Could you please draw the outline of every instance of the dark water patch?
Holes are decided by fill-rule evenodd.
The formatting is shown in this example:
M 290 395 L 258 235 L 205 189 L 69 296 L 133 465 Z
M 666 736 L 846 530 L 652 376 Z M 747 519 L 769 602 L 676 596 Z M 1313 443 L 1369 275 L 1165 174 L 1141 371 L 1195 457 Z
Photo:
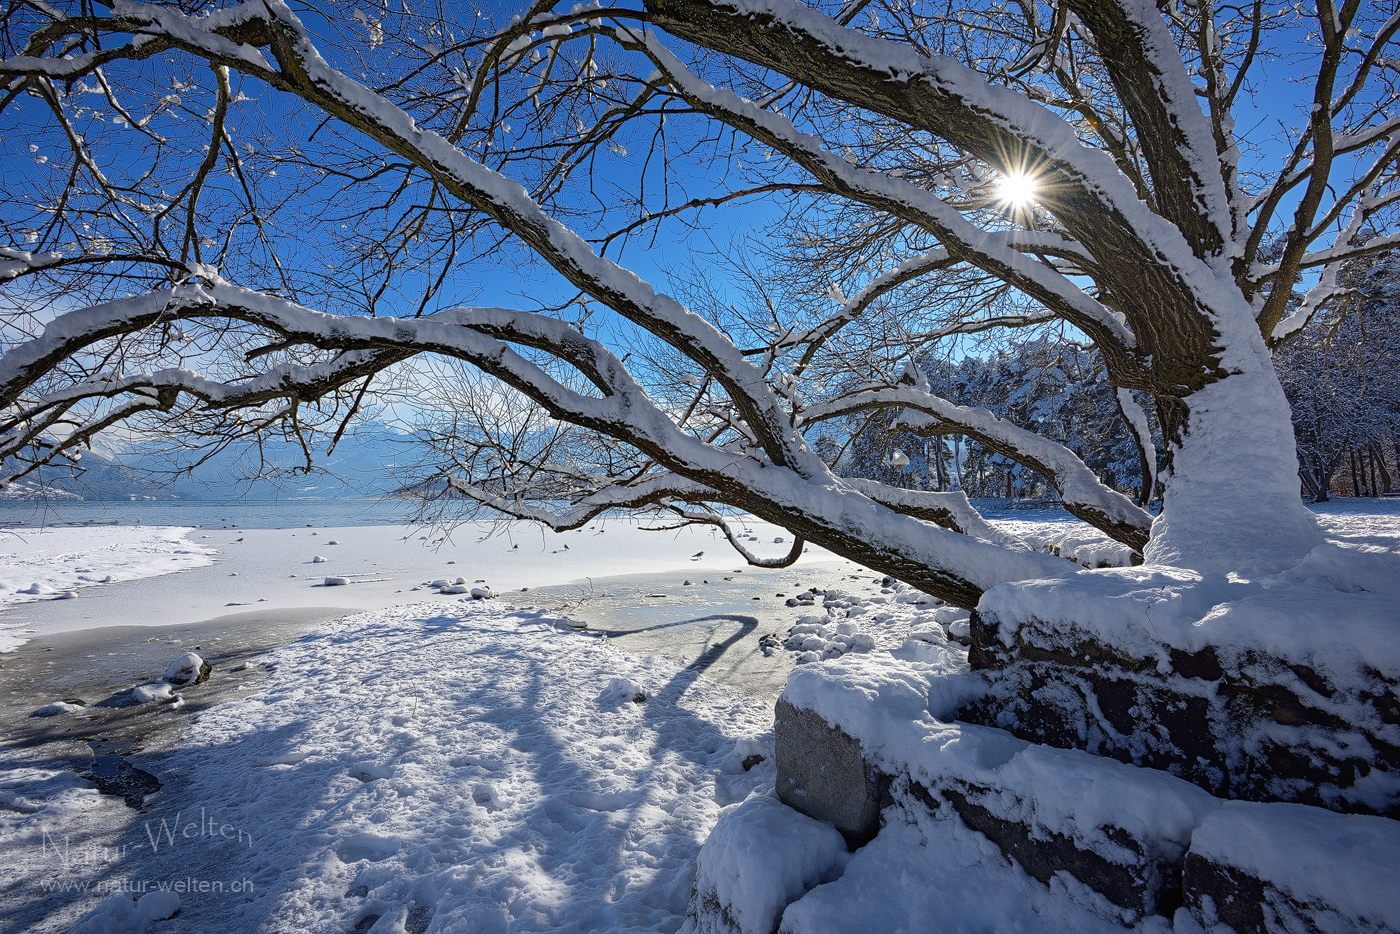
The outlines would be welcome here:
M 80 776 L 93 783 L 101 794 L 122 797 L 128 806 L 139 811 L 144 805 L 147 797 L 161 790 L 162 784 L 156 776 L 135 765 L 124 756 L 133 747 L 129 740 L 115 742 L 99 739 L 89 742 L 94 757 L 86 769 L 79 771 Z

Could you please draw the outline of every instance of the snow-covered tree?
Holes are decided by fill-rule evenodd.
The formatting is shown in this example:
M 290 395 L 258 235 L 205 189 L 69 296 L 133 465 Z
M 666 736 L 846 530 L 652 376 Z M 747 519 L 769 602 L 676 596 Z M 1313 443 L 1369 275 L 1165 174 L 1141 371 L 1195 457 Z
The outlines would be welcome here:
M 1303 483 L 1309 494 L 1320 500 L 1328 500 L 1331 481 L 1347 457 L 1358 451 L 1379 452 L 1394 448 L 1400 436 L 1400 257 L 1390 253 L 1356 259 L 1346 264 L 1337 280 L 1349 289 L 1326 314 L 1320 316 L 1275 354 L 1276 365 L 1291 405 Z
M 466 365 L 500 381 L 495 404 L 538 406 L 557 437 L 492 439 L 489 424 L 459 440 L 439 479 L 458 496 L 559 528 L 577 527 L 604 510 L 649 509 L 723 527 L 726 510 L 745 510 L 793 531 L 792 561 L 809 540 L 968 608 L 994 584 L 1070 573 L 1072 565 L 991 536 L 960 494 L 909 491 L 836 477 L 815 442 L 827 420 L 891 410 L 912 428 L 970 439 L 1052 484 L 1068 510 L 1154 562 L 1212 572 L 1289 563 L 1320 541 L 1301 499 L 1289 409 L 1269 354 L 1344 290 L 1342 263 L 1394 245 L 1396 131 L 1393 3 L 1215 5 L 1116 1 L 802 4 L 796 0 L 653 0 L 609 7 L 535 3 L 504 24 L 468 6 L 299 9 L 282 1 L 100 4 L 12 0 L 0 22 L 0 132 L 7 155 L 0 276 L 11 283 L 0 380 L 0 450 L 9 479 L 133 418 L 192 433 L 332 430 L 388 385 L 418 397 L 429 359 Z M 1167 445 L 1162 512 L 1155 520 L 1058 440 L 941 396 L 913 362 L 949 341 L 1002 329 L 1050 328 L 1093 346 L 1130 425 L 1150 431 L 1133 394 L 1150 398 Z M 705 210 L 755 201 L 785 239 L 752 260 L 759 303 L 732 301 L 725 281 L 684 305 L 631 270 L 701 252 Z M 535 262 L 558 276 L 528 309 L 467 306 L 474 285 Z M 1277 138 L 1252 110 L 1279 68 L 1310 77 Z
M 1158 466 L 1154 456 L 1144 472 L 1141 453 L 1157 451 L 1160 438 L 1153 437 L 1151 448 L 1142 448 L 1124 420 L 1118 396 L 1106 377 L 1099 355 L 1073 342 L 1036 339 L 1014 342 L 984 355 L 968 354 L 955 362 L 921 361 L 933 392 L 958 405 L 987 407 L 998 417 L 1065 444 L 1103 483 L 1121 492 L 1133 494 L 1141 505 L 1150 494 Z M 941 433 L 925 438 L 901 424 L 896 411 L 881 419 L 868 415 L 852 419 L 848 429 L 856 433 L 837 465 L 838 473 L 913 489 L 949 489 L 951 481 L 971 497 L 1043 497 L 1055 495 L 1043 477 L 1007 457 L 972 440 L 954 450 Z M 943 466 L 939 468 L 935 444 L 942 445 Z

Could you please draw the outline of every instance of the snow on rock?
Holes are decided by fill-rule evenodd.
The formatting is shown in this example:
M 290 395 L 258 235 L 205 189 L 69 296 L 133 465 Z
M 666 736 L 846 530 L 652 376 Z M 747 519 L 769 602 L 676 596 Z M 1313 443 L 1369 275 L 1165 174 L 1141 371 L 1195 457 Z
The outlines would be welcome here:
M 171 701 L 179 697 L 174 693 L 175 685 L 164 681 L 159 681 L 140 684 L 132 688 L 132 699 L 138 704 L 144 704 L 159 701 Z
M 171 662 L 166 671 L 163 680 L 177 687 L 185 687 L 202 683 L 207 680 L 212 669 L 211 664 L 195 652 L 187 652 Z
M 636 703 L 641 703 L 647 700 L 647 695 L 644 689 L 635 682 L 626 678 L 611 678 L 599 696 L 599 703 L 614 705 L 627 702 Z
M 981 676 L 967 667 L 966 652 L 958 646 L 927 644 L 917 660 L 879 652 L 794 670 L 781 697 L 784 702 L 812 711 L 860 742 L 865 758 L 883 766 L 889 774 L 909 774 L 932 787 L 947 777 L 985 788 L 1023 788 L 1025 797 L 1010 807 L 1025 808 L 1035 826 L 1093 846 L 1111 847 L 1102 828 L 1113 825 L 1140 839 L 1174 840 L 1183 850 L 1192 830 L 1218 801 L 1194 785 L 1163 772 L 1138 768 L 1082 752 L 1030 744 L 998 729 L 946 721 L 985 688 Z
M 1256 579 L 1150 566 L 1084 572 L 1069 587 L 1038 580 L 993 589 L 982 596 L 975 628 L 979 664 L 995 673 L 989 692 L 961 717 L 1011 730 L 1025 739 L 1078 746 L 1092 752 L 1174 772 L 1212 792 L 1250 800 L 1299 802 L 1347 811 L 1400 814 L 1400 780 L 1392 750 L 1400 746 L 1400 726 L 1387 711 L 1400 683 L 1400 556 L 1371 548 L 1324 542 L 1291 568 Z
M 84 709 L 84 705 L 65 702 L 54 702 L 40 707 L 33 711 L 29 716 L 36 717 L 51 717 Z
M 866 652 L 900 647 L 910 639 L 943 641 L 947 633 L 941 621 L 948 612 L 960 613 L 965 621 L 968 611 L 941 606 L 941 601 L 887 576 L 876 581 L 881 584 L 881 595 L 866 596 L 833 588 L 828 590 L 813 588 L 787 600 L 787 606 L 799 609 L 815 608 L 819 598 L 825 612 L 803 614 L 788 630 L 780 643 L 792 653 L 796 664 L 805 664 L 837 658 L 850 652 Z
M 1131 566 L 1134 553 L 1131 548 L 1115 541 L 1099 530 L 1073 517 L 1059 507 L 1033 508 L 990 501 L 978 501 L 977 505 L 993 528 L 1010 539 L 1020 541 L 1038 551 L 1061 556 L 1088 568 Z
M 1035 932 L 1039 934 L 1122 934 L 1127 928 L 1107 904 L 1066 874 L 1056 875 L 1046 887 L 1004 856 L 987 838 L 956 821 L 887 810 L 886 825 L 875 839 L 855 853 L 839 880 L 816 888 L 787 908 L 782 919 L 781 934 L 836 934 L 840 932 L 870 932 L 932 930 L 982 932 Z M 1145 931 L 1167 934 L 1171 928 L 1162 922 Z M 937 918 L 937 929 L 923 926 Z
M 1226 665 L 1259 651 L 1318 672 L 1335 688 L 1365 688 L 1377 673 L 1391 681 L 1400 680 L 1400 556 L 1376 549 L 1325 542 L 1292 568 L 1253 580 L 1187 570 L 1147 566 L 1098 570 L 1063 581 L 1042 580 L 1002 585 L 985 593 L 978 610 L 1008 649 L 1020 638 L 1061 645 L 1088 638 L 1137 658 L 1156 658 L 1162 671 L 1171 670 L 1170 648 L 1193 653 L 1212 647 Z
M 804 653 L 815 653 L 821 658 L 837 657 L 848 651 L 868 651 L 876 646 L 873 636 L 861 632 L 857 623 L 847 621 L 843 622 L 820 616 L 804 616 L 789 630 L 786 648 Z
M 769 795 L 755 795 L 722 813 L 698 857 L 691 913 L 696 922 L 696 934 L 771 934 L 785 908 L 811 888 L 839 877 L 850 858 L 844 838 L 831 825 L 802 815 Z
M 1297 804 L 1230 801 L 1208 816 L 1192 834 L 1188 876 L 1206 870 L 1197 860 L 1209 863 L 1210 869 L 1256 880 L 1275 892 L 1264 895 L 1282 929 L 1329 931 L 1353 930 L 1400 931 L 1400 899 L 1395 896 L 1400 873 L 1400 822 L 1375 816 L 1338 814 Z
M 1027 538 L 1027 543 L 1040 550 L 1066 558 L 1088 568 L 1117 567 L 1131 566 L 1135 552 L 1131 547 L 1115 541 L 1093 527 L 1072 525 L 1068 527 L 1061 526 Z
M 780 698 L 796 707 L 812 710 L 856 738 L 884 742 L 880 737 L 906 720 L 911 724 L 931 722 L 931 718 L 950 718 L 962 706 L 982 694 L 986 687 L 983 677 L 969 668 L 965 649 L 945 644 L 933 646 L 910 639 L 901 650 L 915 643 L 928 649 L 916 658 L 901 658 L 886 652 L 849 655 L 814 666 L 805 666 L 793 671 Z
M 73 929 L 69 934 L 136 934 L 154 929 L 154 923 L 172 917 L 180 908 L 180 898 L 175 892 L 156 890 L 136 898 L 122 892 L 113 893 L 101 902 L 98 907 Z
M 170 891 L 157 891 L 148 893 L 137 900 L 136 908 L 138 916 L 145 920 L 158 921 L 170 918 L 179 910 L 180 904 L 179 896 L 175 893 Z
M 34 530 L 0 530 L 0 608 L 7 604 L 52 598 L 71 599 L 84 587 L 145 578 L 212 564 L 214 552 L 185 541 L 191 529 L 174 527 L 116 526 L 96 526 Z M 12 650 L 27 639 L 17 632 L 0 628 L 0 652 Z
M 326 576 L 323 581 L 323 587 L 347 586 L 350 582 L 349 578 L 338 576 Z
M 865 769 L 893 777 L 894 811 L 886 810 L 874 847 L 893 837 L 924 838 L 912 854 L 887 854 L 912 866 L 926 862 L 938 867 L 957 857 L 942 851 L 970 825 L 986 835 L 989 846 L 978 846 L 979 874 L 991 879 L 1012 852 L 1021 867 L 1043 883 L 1058 871 L 1064 875 L 1048 892 L 1069 887 L 1066 901 L 1089 913 L 1120 924 L 1152 915 L 1179 872 L 1194 829 L 1224 802 L 1193 784 L 1162 771 L 1140 768 L 1078 750 L 1032 744 L 1000 729 L 952 721 L 951 717 L 982 688 L 980 675 L 967 669 L 965 649 L 943 643 L 913 640 L 895 652 L 855 656 L 795 670 L 780 700 L 779 757 L 788 764 L 778 778 L 783 801 L 817 818 L 839 818 L 859 789 L 831 788 L 823 778 L 842 745 L 854 743 Z M 800 903 L 784 915 L 783 931 L 846 930 L 820 922 L 822 911 Z M 919 916 L 920 895 L 908 902 L 904 893 L 893 896 L 892 912 L 914 911 L 897 924 L 890 913 L 882 929 L 898 929 Z M 1008 907 L 1015 911 L 1031 910 L 1045 896 L 1017 882 Z M 805 716 L 839 730 L 828 738 L 824 731 L 800 727 Z M 815 893 L 818 907 L 828 904 L 821 888 Z M 922 868 L 892 878 L 922 875 Z M 802 715 L 783 714 L 789 704 Z
M 470 591 L 471 599 L 478 600 L 493 598 L 494 594 L 490 588 L 485 586 L 479 587 L 472 587 Z
M 312 558 L 310 563 L 316 564 L 321 563 L 327 563 L 328 559 L 321 555 L 314 555 Z

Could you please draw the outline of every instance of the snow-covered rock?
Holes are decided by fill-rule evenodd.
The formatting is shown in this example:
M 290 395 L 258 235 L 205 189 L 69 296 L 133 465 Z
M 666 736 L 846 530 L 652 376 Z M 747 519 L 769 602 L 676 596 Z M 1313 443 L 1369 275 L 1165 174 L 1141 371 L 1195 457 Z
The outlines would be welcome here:
M 175 915 L 180 907 L 180 898 L 175 892 L 166 890 L 155 890 L 136 898 L 123 892 L 116 892 L 106 898 L 82 921 L 72 929 L 71 934 L 139 934 L 152 930 L 155 922 L 165 920 Z
M 1239 931 L 1263 930 L 1304 931 L 1400 931 L 1400 903 L 1396 888 L 1400 875 L 1400 822 L 1367 815 L 1345 815 L 1296 804 L 1230 801 L 1206 817 L 1193 832 L 1185 869 L 1185 900 L 1207 926 L 1223 921 Z
M 212 670 L 211 664 L 195 652 L 187 652 L 171 662 L 166 671 L 163 680 L 177 687 L 186 687 L 203 683 L 208 679 Z
M 165 681 L 158 681 L 141 684 L 134 687 L 131 694 L 133 700 L 138 704 L 144 704 L 159 701 L 173 701 L 176 697 L 175 686 Z
M 801 814 L 768 795 L 755 795 L 723 813 L 700 851 L 690 912 L 698 934 L 772 934 L 785 908 L 810 889 L 838 877 L 850 858 L 843 837 L 831 826 Z
M 790 806 L 838 825 L 892 794 L 879 834 L 853 861 L 840 881 L 813 891 L 784 912 L 782 932 L 843 931 L 863 917 L 880 918 L 878 929 L 898 929 L 935 912 L 952 926 L 1006 926 L 1040 930 L 1120 930 L 1185 901 L 1191 912 L 1176 915 L 1177 932 L 1208 930 L 1221 921 L 1240 931 L 1400 930 L 1390 880 L 1400 873 L 1400 821 L 1292 804 L 1227 801 L 1182 778 L 1083 751 L 1028 742 L 1004 730 L 952 720 L 997 690 L 967 665 L 965 650 L 937 639 L 916 638 L 938 625 L 932 620 L 915 630 L 917 650 L 852 656 L 796 669 L 778 704 L 777 793 Z M 928 894 L 920 878 L 944 888 L 955 878 L 999 877 L 1008 902 L 996 911 L 956 895 Z M 1054 902 L 1054 924 L 1030 924 L 1032 918 Z M 885 873 L 877 901 L 862 891 Z M 1372 769 L 1368 780 L 1384 785 L 1387 773 Z M 997 868 L 1000 859 L 1011 860 L 1012 872 Z
M 1299 565 L 1255 580 L 1160 567 L 1121 568 L 1087 572 L 1063 581 L 1028 581 L 996 587 L 984 594 L 970 632 L 978 665 L 994 674 L 992 692 L 962 718 L 1004 727 L 1029 740 L 1074 747 L 1178 774 L 1215 793 L 1262 801 L 1296 801 L 1340 810 L 1400 814 L 1400 625 L 1400 556 L 1376 549 L 1330 543 L 1316 547 Z
M 56 716 L 85 709 L 83 705 L 65 702 L 55 702 L 41 706 L 33 711 L 30 716 L 43 718 Z
M 617 705 L 625 702 L 638 703 L 646 702 L 648 695 L 644 689 L 634 681 L 626 678 L 611 678 L 599 696 L 599 703 Z

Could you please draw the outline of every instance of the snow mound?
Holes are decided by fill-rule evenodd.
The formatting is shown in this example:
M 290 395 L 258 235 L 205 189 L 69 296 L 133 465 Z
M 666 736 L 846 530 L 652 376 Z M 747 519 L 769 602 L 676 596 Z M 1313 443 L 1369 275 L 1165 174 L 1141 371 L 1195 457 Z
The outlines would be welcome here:
M 640 703 L 646 701 L 648 696 L 645 690 L 634 681 L 624 678 L 611 678 L 599 696 L 600 703 L 616 705 L 627 702 Z
M 36 717 L 51 717 L 84 709 L 82 705 L 63 702 L 54 702 L 40 707 L 33 711 L 29 716 Z
M 815 886 L 839 877 L 850 858 L 844 838 L 830 825 L 800 814 L 768 795 L 756 795 L 722 813 L 698 857 L 691 915 L 697 920 L 697 934 L 770 934 L 785 908 Z
M 138 704 L 144 704 L 159 701 L 173 701 L 177 696 L 175 692 L 175 685 L 164 681 L 136 685 L 132 690 L 132 698 Z
M 180 898 L 174 891 L 151 891 L 137 899 L 120 892 L 114 893 L 99 903 L 98 907 L 73 929 L 69 934 L 133 934 L 153 930 L 154 923 L 172 917 L 180 908 Z

